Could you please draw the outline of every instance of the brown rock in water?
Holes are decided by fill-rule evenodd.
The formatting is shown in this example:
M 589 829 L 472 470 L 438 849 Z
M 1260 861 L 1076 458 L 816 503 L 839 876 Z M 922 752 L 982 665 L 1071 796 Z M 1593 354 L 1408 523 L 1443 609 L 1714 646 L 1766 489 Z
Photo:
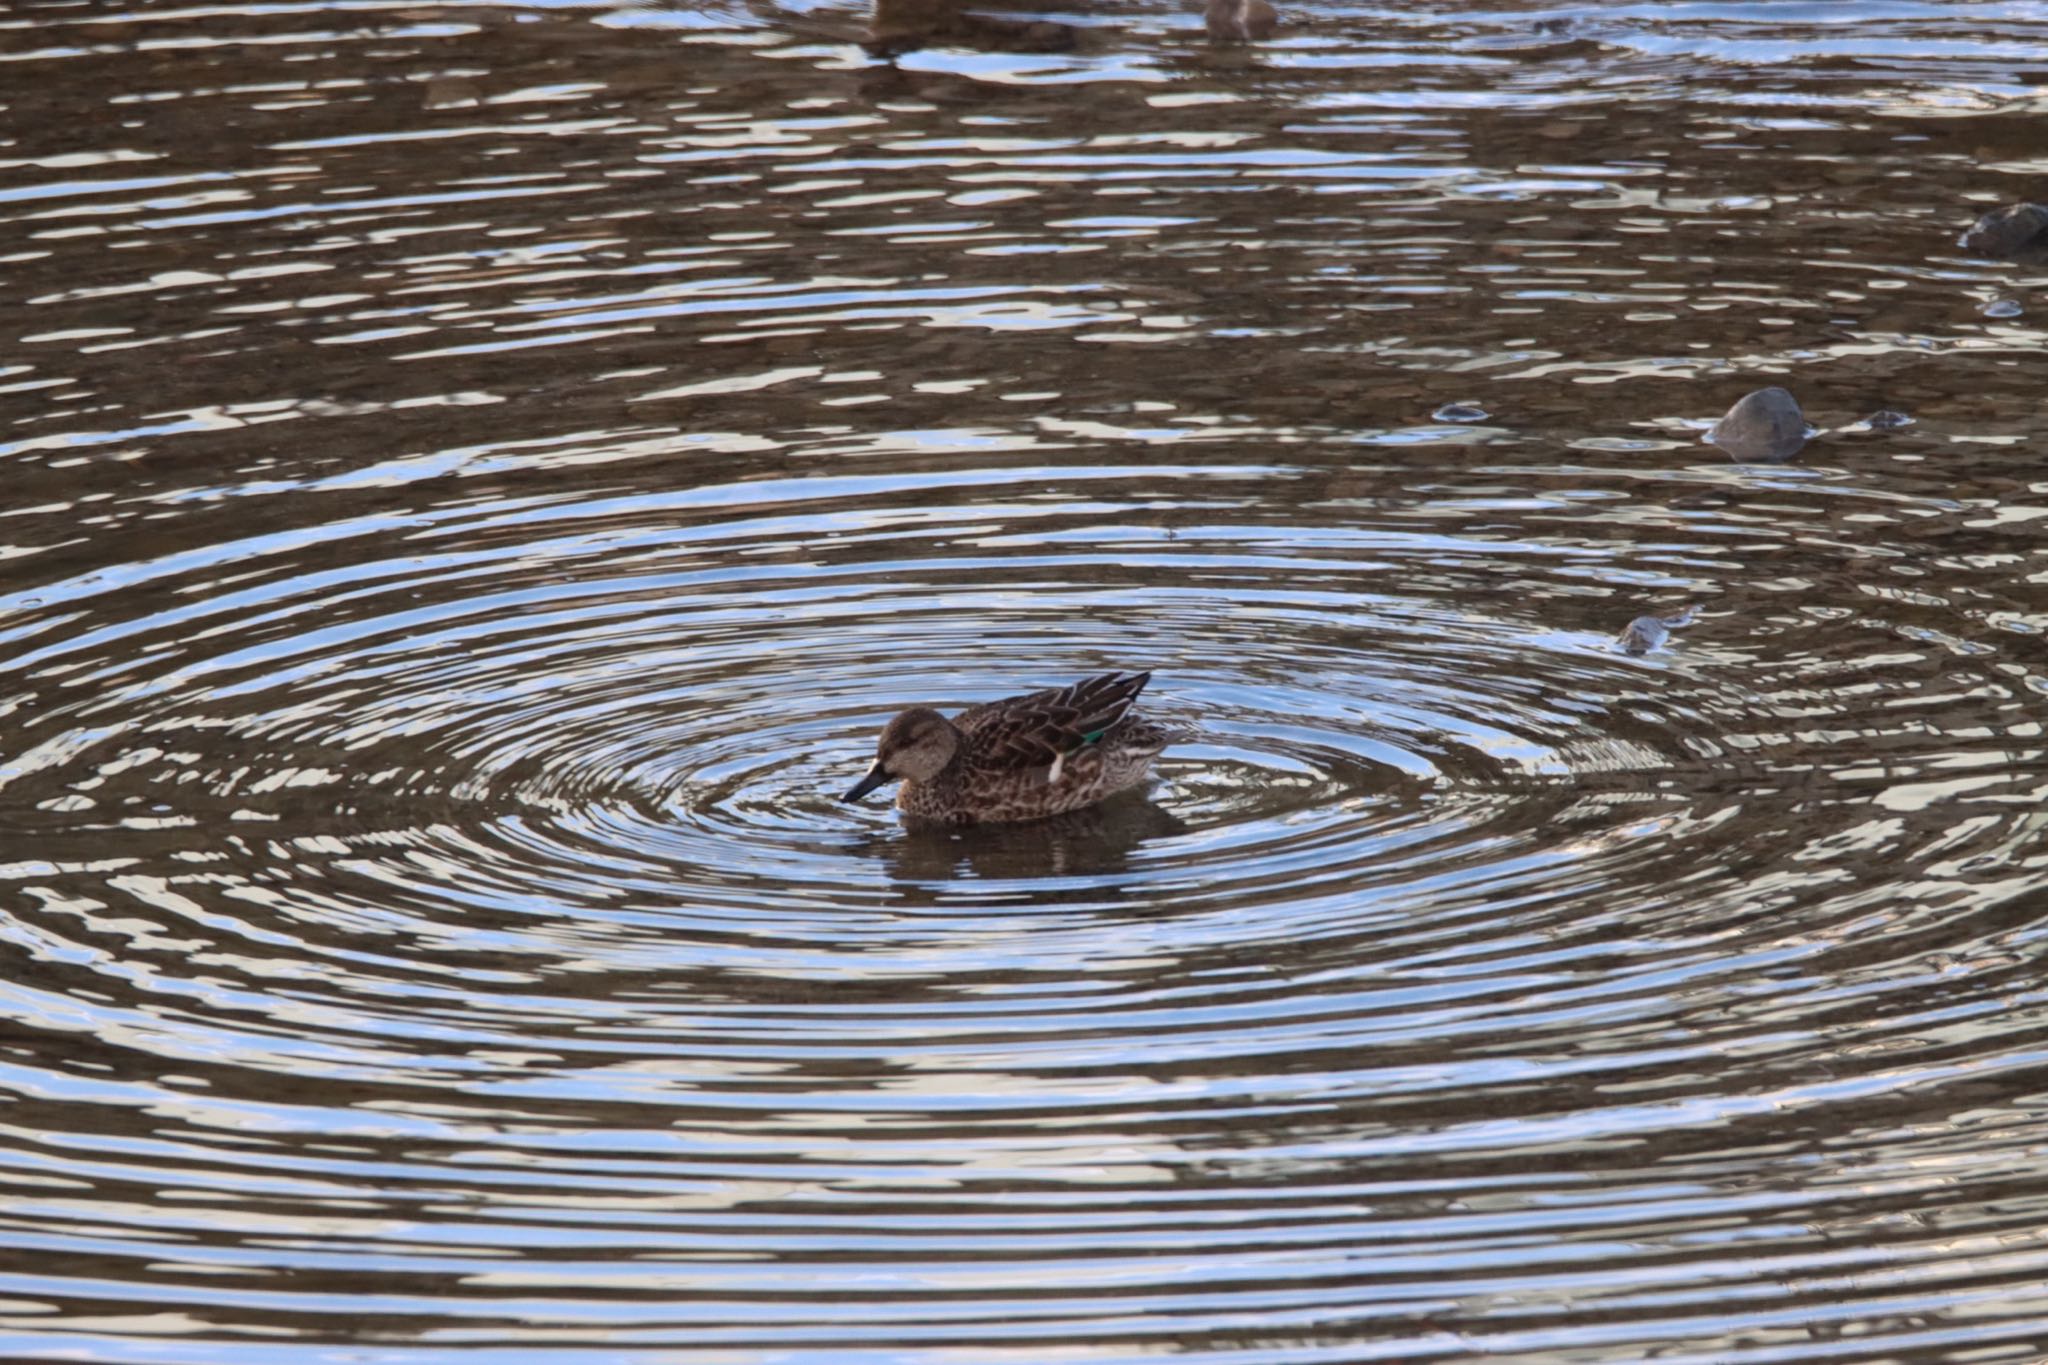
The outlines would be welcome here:
M 1260 41 L 1270 37 L 1277 26 L 1277 13 L 1267 0 L 1209 0 L 1205 13 L 1205 25 L 1210 36 L 1217 41 L 1236 42 Z
M 2032 203 L 2015 203 L 1987 213 L 1962 235 L 1959 244 L 1966 250 L 1991 257 L 2010 259 L 2048 255 L 2048 205 Z
M 1768 461 L 1788 459 L 1803 447 L 1811 432 L 1798 403 L 1788 391 L 1778 386 L 1754 391 L 1738 401 L 1709 432 L 1706 438 L 1739 460 Z

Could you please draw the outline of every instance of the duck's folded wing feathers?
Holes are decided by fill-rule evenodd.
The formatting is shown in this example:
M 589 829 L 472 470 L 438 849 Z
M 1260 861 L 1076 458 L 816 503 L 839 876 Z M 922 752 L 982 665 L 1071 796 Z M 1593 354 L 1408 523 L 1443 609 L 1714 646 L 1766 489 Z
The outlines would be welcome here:
M 1072 685 L 990 703 L 970 709 L 953 720 L 967 738 L 967 760 L 973 766 L 991 769 L 1025 769 L 1049 766 L 1101 736 L 1124 717 L 1150 678 L 1149 672 L 1115 672 L 1088 678 Z

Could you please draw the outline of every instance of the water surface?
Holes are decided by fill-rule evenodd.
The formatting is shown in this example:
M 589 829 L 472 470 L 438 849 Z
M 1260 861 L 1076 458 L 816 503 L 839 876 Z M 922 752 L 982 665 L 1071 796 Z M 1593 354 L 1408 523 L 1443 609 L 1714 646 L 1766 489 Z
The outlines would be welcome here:
M 127 7 L 113 2 L 21 6 L 0 17 L 0 518 L 0 1355 L 109 1362 L 510 1361 L 2025 1361 L 2048 1356 L 2048 850 L 2041 364 L 2048 270 L 1964 256 L 1956 235 L 1989 207 L 2042 194 L 2048 18 L 2032 3 L 1295 6 L 1272 44 L 1210 47 L 1196 14 L 1158 3 L 1046 12 L 917 44 L 917 9 L 761 2 L 694 9 L 365 4 Z M 838 800 L 896 708 L 964 705 L 1114 667 L 1154 668 L 1148 705 L 1203 726 L 1148 793 L 1061 825 L 921 836 Z M 1700 438 L 1744 392 L 1787 387 L 1820 432 L 1793 463 L 1740 464 Z M 1687 622 L 1637 655 L 1615 637 L 1644 614 Z

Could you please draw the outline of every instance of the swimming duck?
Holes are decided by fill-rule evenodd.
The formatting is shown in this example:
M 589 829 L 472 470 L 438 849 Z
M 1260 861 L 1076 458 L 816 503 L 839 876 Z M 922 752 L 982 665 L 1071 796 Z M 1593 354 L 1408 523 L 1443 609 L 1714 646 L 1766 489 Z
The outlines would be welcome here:
M 892 780 L 903 780 L 896 805 L 912 819 L 955 825 L 1035 819 L 1077 810 L 1145 780 L 1154 757 L 1186 731 L 1139 715 L 1131 707 L 1151 676 L 1149 672 L 1111 672 L 1073 684 L 974 706 L 949 720 L 930 708 L 916 707 L 896 715 L 882 731 L 872 767 L 841 799 L 852 802 Z

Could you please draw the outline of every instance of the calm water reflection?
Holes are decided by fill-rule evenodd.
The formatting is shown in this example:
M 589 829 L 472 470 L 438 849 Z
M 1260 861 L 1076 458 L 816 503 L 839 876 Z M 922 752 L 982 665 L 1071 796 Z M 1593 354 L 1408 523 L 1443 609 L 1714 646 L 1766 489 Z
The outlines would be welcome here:
M 141 6 L 19 5 L 1 15 L 1 706 L 0 1355 L 126 1362 L 428 1361 L 2023 1361 L 2048 1357 L 2048 849 L 2041 363 L 2048 268 L 1965 257 L 1956 235 L 1986 208 L 2044 194 L 2048 16 L 2034 3 L 1291 6 L 1273 43 L 1211 46 L 1196 9 L 1138 2 L 932 36 L 913 7 L 759 3 L 689 10 L 396 4 Z M 1157 669 L 1148 704 L 1205 725 L 1152 793 L 1052 827 L 923 837 L 836 800 L 898 707 L 961 704 L 1120 665 Z M 1742 393 L 1776 384 L 1822 429 L 1792 465 L 1735 464 L 1701 436 Z M 1689 622 L 1635 654 L 1615 636 L 1641 616 Z

